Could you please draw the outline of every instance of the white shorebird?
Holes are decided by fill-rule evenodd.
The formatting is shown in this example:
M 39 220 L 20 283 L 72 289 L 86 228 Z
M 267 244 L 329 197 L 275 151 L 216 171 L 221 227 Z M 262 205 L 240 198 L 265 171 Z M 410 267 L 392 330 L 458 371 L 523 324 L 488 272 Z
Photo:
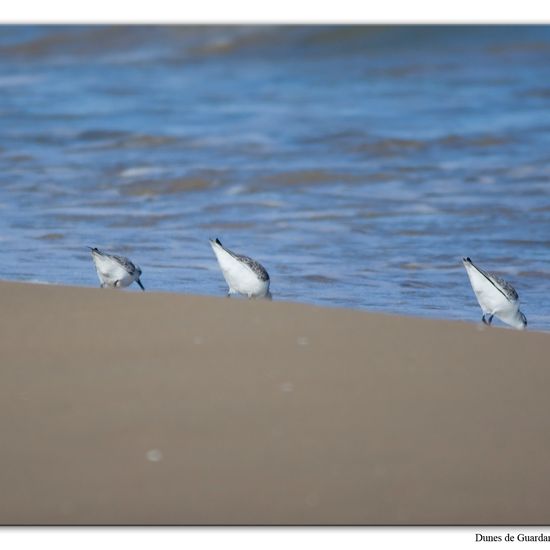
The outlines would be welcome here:
M 142 272 L 141 268 L 130 261 L 128 258 L 116 255 L 111 255 L 94 248 L 89 247 L 91 251 L 99 280 L 101 284 L 101 288 L 108 287 L 117 288 L 130 286 L 135 280 L 143 291 L 145 290 L 140 280 Z
M 463 263 L 469 278 L 470 282 L 483 313 L 482 319 L 483 323 L 490 325 L 494 316 L 509 325 L 521 330 L 526 328 L 527 324 L 527 320 L 525 316 L 519 309 L 519 297 L 516 291 L 511 284 L 499 277 L 491 273 L 486 272 L 475 266 L 469 257 L 463 259 Z
M 270 284 L 270 278 L 265 268 L 258 262 L 246 256 L 237 254 L 223 247 L 222 243 L 217 239 L 210 239 L 211 246 L 215 254 L 224 277 L 229 287 L 228 296 L 235 294 L 241 294 L 251 298 L 272 298 L 269 288 Z

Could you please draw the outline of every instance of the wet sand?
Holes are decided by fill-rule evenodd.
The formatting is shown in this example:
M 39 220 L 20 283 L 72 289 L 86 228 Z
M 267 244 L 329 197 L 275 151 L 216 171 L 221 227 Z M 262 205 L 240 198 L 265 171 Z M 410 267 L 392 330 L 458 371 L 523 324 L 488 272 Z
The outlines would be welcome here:
M 476 326 L 464 323 L 409 318 L 277 302 L 261 302 L 147 292 L 143 293 L 1 282 L 0 287 L 0 434 L 0 524 L 548 524 L 550 517 L 550 368 L 550 335 Z

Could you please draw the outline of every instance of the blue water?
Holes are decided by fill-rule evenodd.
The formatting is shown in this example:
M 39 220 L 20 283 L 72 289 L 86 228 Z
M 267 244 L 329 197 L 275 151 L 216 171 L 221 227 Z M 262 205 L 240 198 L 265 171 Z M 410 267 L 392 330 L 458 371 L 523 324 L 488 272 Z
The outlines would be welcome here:
M 271 276 L 274 299 L 479 322 L 481 315 L 460 260 L 464 255 L 515 284 L 531 329 L 550 330 L 550 197 L 550 27 L 315 27 L 26 27 L 0 27 L 0 279 L 92 286 L 99 285 L 86 245 L 126 255 L 142 266 L 146 289 L 223 296 L 226 287 L 207 240 L 217 236 L 230 248 L 263 262 Z

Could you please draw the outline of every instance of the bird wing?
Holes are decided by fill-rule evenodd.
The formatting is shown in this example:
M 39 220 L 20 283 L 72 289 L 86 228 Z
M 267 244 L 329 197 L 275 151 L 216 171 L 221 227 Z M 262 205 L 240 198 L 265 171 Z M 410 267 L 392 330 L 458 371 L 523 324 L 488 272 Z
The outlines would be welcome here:
M 258 262 L 247 256 L 241 255 L 234 252 L 230 250 L 223 246 L 219 239 L 210 239 L 212 246 L 219 246 L 226 252 L 242 264 L 246 266 L 257 276 L 259 280 L 263 281 L 267 281 L 270 279 L 267 270 Z
M 136 267 L 128 258 L 116 255 L 109 255 L 112 259 L 118 263 L 128 274 L 133 275 L 136 271 Z
M 493 273 L 484 271 L 474 264 L 469 258 L 464 258 L 464 264 L 467 269 L 473 287 L 476 292 L 486 296 L 489 299 L 491 292 L 497 292 L 504 296 L 508 301 L 513 302 L 518 301 L 519 297 L 516 291 L 512 285 L 500 277 L 499 277 Z M 488 282 L 491 286 L 485 289 L 482 281 Z M 468 267 L 473 268 L 474 272 L 469 271 Z M 478 273 L 477 277 L 473 274 Z M 478 280 L 479 276 L 483 279 Z
M 260 281 L 269 281 L 269 275 L 265 268 L 258 262 L 246 256 L 236 254 L 229 251 L 228 252 L 239 261 L 244 264 L 253 271 Z
M 500 291 L 505 295 L 508 300 L 513 302 L 519 299 L 518 293 L 510 283 L 499 277 L 493 273 L 486 272 L 482 272 L 498 289 Z

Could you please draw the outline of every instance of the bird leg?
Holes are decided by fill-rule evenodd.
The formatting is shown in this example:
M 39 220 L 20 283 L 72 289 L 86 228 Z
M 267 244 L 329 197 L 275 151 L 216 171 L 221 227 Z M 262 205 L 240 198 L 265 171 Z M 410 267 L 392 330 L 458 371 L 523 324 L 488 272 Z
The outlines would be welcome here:
M 488 314 L 484 314 L 482 317 L 482 321 L 485 325 L 490 326 L 493 319 L 493 314 L 492 314 L 487 317 Z

